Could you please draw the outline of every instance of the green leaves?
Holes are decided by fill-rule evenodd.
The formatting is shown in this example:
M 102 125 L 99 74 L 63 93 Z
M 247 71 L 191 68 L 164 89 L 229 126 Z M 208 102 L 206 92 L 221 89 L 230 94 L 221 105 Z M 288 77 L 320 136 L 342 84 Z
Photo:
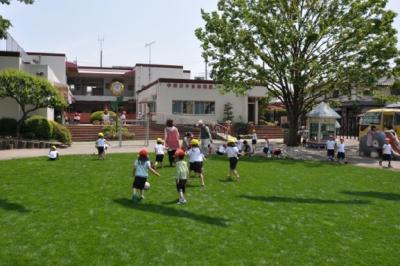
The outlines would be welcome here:
M 12 26 L 11 22 L 3 17 L 1 15 L 0 17 L 0 39 L 6 38 L 7 36 L 7 32 L 8 28 Z M 34 0 L 17 0 L 20 2 L 27 4 L 33 4 Z M 4 4 L 9 5 L 11 1 L 12 0 L 0 0 L 0 4 Z
M 11 70 L 6 70 L 0 71 L 0 99 L 3 98 L 9 97 L 15 100 L 19 105 L 23 114 L 20 120 L 18 121 L 18 125 L 21 125 L 26 118 L 28 114 L 38 109 L 47 107 L 56 108 L 62 108 L 68 105 L 57 89 L 48 81 L 46 79 L 37 77 L 22 71 L 10 69 Z
M 366 1 L 352 0 L 265 0 L 261 1 L 251 0 L 221 0 L 218 4 L 218 11 L 207 13 L 202 10 L 202 16 L 205 22 L 204 28 L 199 28 L 195 31 L 197 38 L 202 42 L 203 53 L 212 68 L 211 75 L 214 79 L 224 84 L 224 90 L 242 93 L 251 88 L 247 83 L 256 81 L 266 86 L 270 94 L 280 99 L 290 111 L 289 120 L 296 120 L 332 89 L 347 89 L 349 85 L 353 87 L 367 87 L 376 82 L 378 78 L 391 76 L 391 61 L 398 55 L 396 33 L 392 26 L 395 13 L 385 9 L 387 0 Z

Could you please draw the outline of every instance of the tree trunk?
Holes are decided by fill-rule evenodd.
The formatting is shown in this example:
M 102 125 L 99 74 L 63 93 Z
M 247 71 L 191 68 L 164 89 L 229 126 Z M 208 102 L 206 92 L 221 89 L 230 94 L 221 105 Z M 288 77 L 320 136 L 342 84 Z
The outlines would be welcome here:
M 297 115 L 290 112 L 288 113 L 289 127 L 289 133 L 287 146 L 297 146 L 299 145 L 298 136 L 298 115 Z
M 27 115 L 27 114 L 24 113 L 20 120 L 17 122 L 16 129 L 16 135 L 18 139 L 20 137 L 20 133 L 21 127 L 26 119 Z

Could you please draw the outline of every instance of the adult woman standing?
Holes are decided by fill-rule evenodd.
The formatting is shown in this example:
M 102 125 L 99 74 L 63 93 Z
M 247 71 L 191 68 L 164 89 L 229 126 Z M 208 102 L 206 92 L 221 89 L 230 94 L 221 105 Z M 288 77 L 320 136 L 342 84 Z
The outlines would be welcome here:
M 180 137 L 178 129 L 173 125 L 173 121 L 172 119 L 168 119 L 166 124 L 166 128 L 164 129 L 164 133 L 165 145 L 168 150 L 168 152 L 169 162 L 171 167 L 175 164 L 175 160 L 174 155 L 177 149 L 180 147 L 179 142 L 179 137 Z

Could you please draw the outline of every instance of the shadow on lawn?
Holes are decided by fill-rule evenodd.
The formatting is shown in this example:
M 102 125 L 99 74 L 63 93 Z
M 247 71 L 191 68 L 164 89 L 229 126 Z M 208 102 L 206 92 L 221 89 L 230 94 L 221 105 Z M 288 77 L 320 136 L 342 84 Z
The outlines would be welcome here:
M 11 203 L 4 199 L 0 199 L 0 208 L 10 211 L 15 211 L 23 213 L 29 212 L 29 210 L 27 209 L 22 205 L 15 203 Z
M 179 217 L 191 219 L 200 222 L 216 226 L 227 227 L 227 223 L 229 220 L 223 218 L 207 216 L 207 215 L 196 214 L 182 209 L 177 209 L 170 207 L 148 203 L 134 203 L 130 200 L 125 198 L 120 198 L 118 199 L 114 199 L 114 203 L 115 202 L 125 207 L 135 209 L 141 211 L 150 212 L 167 216 L 175 217 Z
M 254 200 L 269 202 L 293 203 L 314 204 L 357 204 L 362 205 L 371 203 L 369 202 L 371 201 L 361 200 L 333 200 L 329 199 L 307 198 L 285 197 L 272 196 L 270 197 L 261 196 L 257 196 L 241 195 L 239 197 L 247 199 Z
M 244 156 L 240 157 L 239 162 L 265 163 L 265 164 L 272 163 L 278 163 L 284 165 L 300 165 L 308 167 L 313 167 L 313 168 L 327 165 L 331 165 L 335 166 L 339 164 L 333 164 L 332 162 L 315 160 L 306 160 L 278 158 L 268 158 L 260 156 L 246 157 L 248 156 Z M 226 156 L 216 156 L 214 154 L 211 158 L 216 161 L 226 161 L 228 165 L 229 162 Z
M 361 196 L 368 197 L 376 198 L 385 200 L 396 201 L 400 201 L 400 194 L 383 192 L 369 191 L 341 191 L 342 194 L 357 196 Z

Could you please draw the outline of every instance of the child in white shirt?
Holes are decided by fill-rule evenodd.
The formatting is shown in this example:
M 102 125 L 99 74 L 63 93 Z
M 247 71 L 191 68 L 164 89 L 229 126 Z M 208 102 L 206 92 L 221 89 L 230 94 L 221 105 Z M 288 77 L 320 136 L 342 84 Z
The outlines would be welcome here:
M 104 134 L 100 132 L 99 134 L 98 132 L 98 139 L 97 139 L 95 144 L 98 151 L 98 159 L 104 159 L 105 155 L 105 151 L 108 146 L 109 145 L 110 145 L 108 141 L 104 138 Z
M 239 135 L 237 138 L 237 140 L 236 145 L 240 152 L 242 152 L 243 148 L 243 141 Z
M 196 139 L 192 139 L 191 142 L 191 147 L 186 153 L 189 157 L 190 166 L 189 167 L 189 176 L 192 170 L 193 171 L 194 171 L 196 176 L 200 177 L 201 182 L 201 186 L 205 186 L 204 180 L 203 169 L 203 161 L 205 160 L 205 156 L 204 155 L 201 151 L 199 147 L 199 141 Z
M 55 160 L 59 159 L 59 155 L 58 151 L 57 151 L 55 146 L 53 144 L 50 149 L 48 155 L 49 160 Z
M 390 139 L 386 138 L 386 142 L 382 147 L 382 158 L 379 162 L 379 165 L 382 166 L 382 161 L 388 161 L 388 168 L 389 168 L 393 167 L 391 166 L 392 148 L 390 144 Z
M 226 145 L 224 144 L 220 144 L 222 145 L 219 145 L 216 153 L 219 155 L 224 155 L 226 152 Z
M 335 149 L 336 143 L 333 137 L 334 136 L 330 136 L 328 142 L 327 140 L 326 145 L 328 160 L 333 161 L 335 156 Z
M 155 165 L 155 167 L 156 169 L 159 164 L 161 168 L 163 165 L 163 160 L 165 152 L 165 147 L 161 138 L 157 138 L 157 144 L 156 144 L 154 149 L 155 149 L 156 158 Z
M 256 150 L 257 138 L 256 130 L 254 129 L 253 128 L 252 135 L 252 150 L 254 154 Z
M 342 161 L 347 164 L 347 162 L 345 158 L 345 148 L 344 139 L 342 138 L 341 137 L 340 142 L 337 146 L 337 159 L 339 163 Z
M 231 176 L 235 176 L 237 181 L 241 180 L 240 179 L 240 177 L 236 169 L 239 157 L 240 152 L 236 145 L 234 140 L 232 139 L 228 139 L 226 151 L 226 153 L 228 157 L 230 165 L 230 170 L 227 176 L 227 180 L 229 178 L 231 178 Z
M 264 154 L 267 155 L 270 153 L 269 140 L 268 138 L 265 138 L 265 141 L 263 151 Z

